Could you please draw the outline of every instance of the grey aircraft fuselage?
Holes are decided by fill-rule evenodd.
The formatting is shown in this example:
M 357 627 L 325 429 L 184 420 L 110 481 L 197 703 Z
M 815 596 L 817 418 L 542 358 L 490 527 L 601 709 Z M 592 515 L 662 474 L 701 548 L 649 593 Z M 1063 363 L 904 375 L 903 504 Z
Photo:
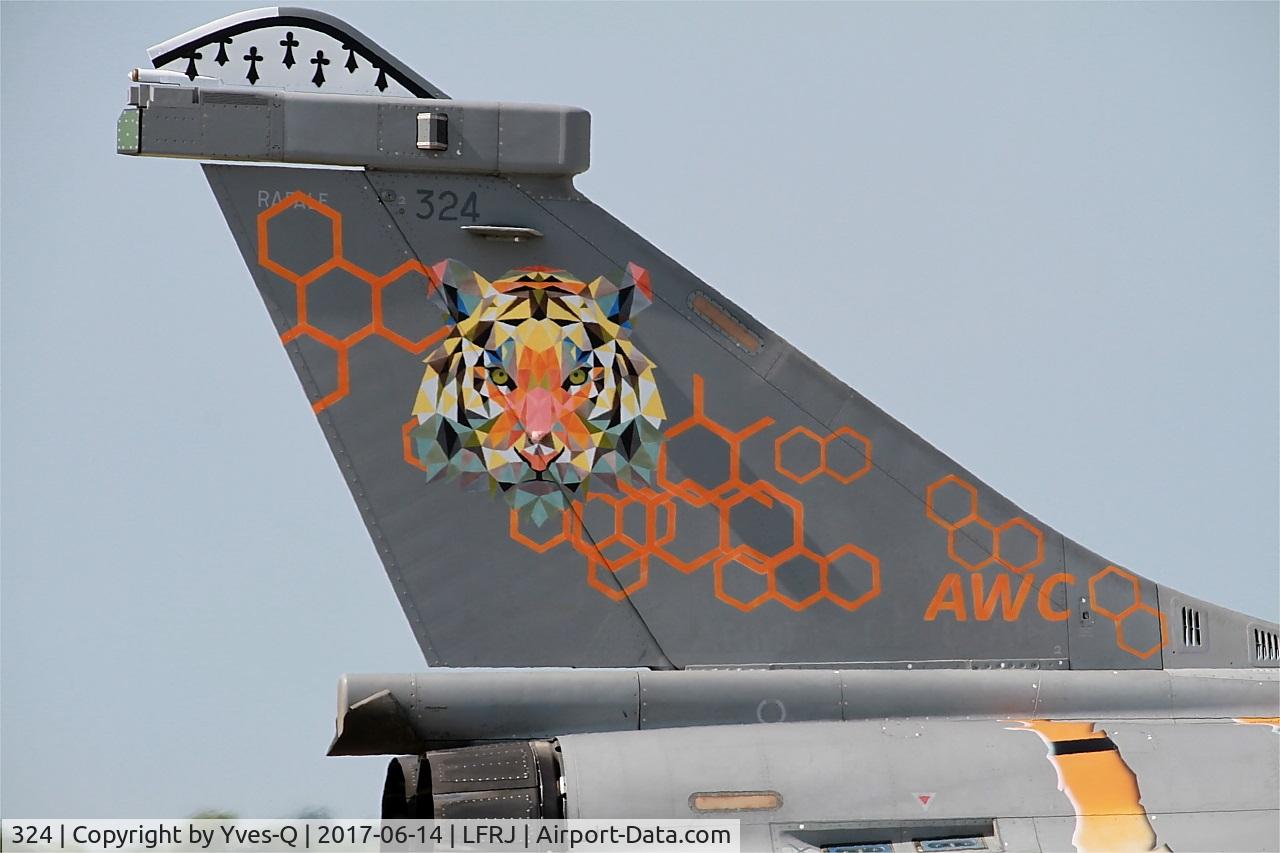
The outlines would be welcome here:
M 1005 499 L 580 194 L 572 179 L 590 166 L 590 115 L 580 108 L 454 100 L 341 20 L 305 9 L 269 7 L 214 21 L 150 49 L 153 68 L 136 70 L 116 136 L 120 154 L 199 159 L 347 482 L 431 669 L 421 674 L 343 676 L 333 755 L 392 754 L 382 804 L 386 817 L 740 818 L 745 849 L 924 850 L 943 843 L 1004 850 L 1272 850 L 1280 848 L 1280 627 L 1180 593 L 1091 552 Z M 477 762 L 504 768 L 489 779 L 466 773 Z

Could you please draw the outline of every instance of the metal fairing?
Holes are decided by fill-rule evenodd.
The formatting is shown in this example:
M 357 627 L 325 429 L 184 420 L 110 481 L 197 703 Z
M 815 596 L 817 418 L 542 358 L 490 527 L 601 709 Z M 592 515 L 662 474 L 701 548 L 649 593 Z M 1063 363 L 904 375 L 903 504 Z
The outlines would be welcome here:
M 568 780 L 567 817 L 723 816 L 741 819 L 752 849 L 782 849 L 839 842 L 907 841 L 956 835 L 989 835 L 1016 850 L 1274 850 L 1277 840 L 1275 735 L 1265 727 L 1222 721 L 1192 723 L 1144 720 L 1098 720 L 1067 723 L 1000 721 L 929 721 L 917 719 L 783 725 L 711 726 L 643 732 L 569 735 L 559 739 Z M 783 800 L 777 809 L 712 813 L 693 809 L 691 792 L 777 791 Z M 1196 813 L 1225 816 L 1201 826 L 1183 816 Z M 1174 769 L 1183 762 L 1196 769 L 1193 783 Z M 1039 736 L 1032 726 L 1066 735 Z M 1101 749 L 1079 750 L 1081 743 L 1099 743 Z
M 296 8 L 256 10 L 211 23 L 151 49 L 156 69 L 136 71 L 116 139 L 120 154 L 205 159 L 204 171 L 430 666 L 428 674 L 343 677 L 333 754 L 406 753 L 388 770 L 385 815 L 667 817 L 739 809 L 747 850 L 872 844 L 913 851 L 930 839 L 964 837 L 989 849 L 1276 849 L 1280 628 L 1171 590 L 1074 542 L 944 455 L 735 304 L 732 287 L 704 283 L 575 189 L 572 178 L 590 166 L 590 115 L 576 108 L 454 100 L 340 20 Z M 454 770 L 476 760 L 510 764 L 512 784 L 480 791 Z M 786 296 L 826 311 L 823 282 L 789 281 Z M 516 667 L 520 670 L 449 671 L 437 667 Z

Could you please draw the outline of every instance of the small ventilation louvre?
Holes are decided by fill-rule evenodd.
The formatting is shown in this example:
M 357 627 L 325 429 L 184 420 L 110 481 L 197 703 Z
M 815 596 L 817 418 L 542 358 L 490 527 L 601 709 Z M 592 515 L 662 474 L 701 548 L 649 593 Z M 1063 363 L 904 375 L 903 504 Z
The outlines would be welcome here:
M 1254 659 L 1258 662 L 1272 662 L 1280 660 L 1280 637 L 1276 633 L 1257 628 L 1253 628 Z
M 1200 619 L 1201 613 L 1193 607 L 1182 606 L 1181 611 L 1183 646 L 1190 648 L 1199 647 L 1203 645 Z

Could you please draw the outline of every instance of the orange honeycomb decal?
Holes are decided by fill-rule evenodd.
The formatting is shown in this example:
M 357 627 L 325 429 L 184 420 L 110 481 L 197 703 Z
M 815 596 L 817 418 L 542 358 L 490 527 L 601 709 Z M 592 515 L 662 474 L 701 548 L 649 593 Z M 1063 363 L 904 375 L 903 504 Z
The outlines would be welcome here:
M 707 500 L 721 497 L 744 486 L 740 478 L 741 446 L 746 439 L 775 422 L 769 417 L 762 418 L 741 430 L 734 432 L 706 416 L 704 410 L 704 390 L 702 377 L 695 373 L 692 378 L 692 396 L 693 412 L 689 417 L 668 427 L 664 432 L 664 438 L 656 469 L 656 481 L 661 488 L 669 492 L 686 495 L 696 500 Z M 722 440 L 728 446 L 728 476 L 726 480 L 710 487 L 698 483 L 689 478 L 674 483 L 667 477 L 666 450 L 672 440 L 695 429 L 702 429 Z
M 1021 517 L 1015 517 L 996 528 L 994 532 L 994 546 L 996 558 L 1006 568 L 1016 573 L 1022 573 L 1038 565 L 1044 558 L 1044 545 L 1043 536 L 1040 530 Z M 1015 549 L 1010 546 L 1019 538 L 1026 542 L 1032 543 L 1032 554 L 1022 561 L 1015 562 L 1013 556 Z
M 853 544 L 845 544 L 828 555 L 823 566 L 822 578 L 824 595 L 835 604 L 849 611 L 855 610 L 878 595 L 880 590 L 879 561 L 877 557 Z M 853 571 L 847 573 L 855 593 L 862 585 L 860 575 L 866 577 L 865 590 L 852 598 L 832 590 L 831 573 L 835 571 L 845 574 L 846 567 L 852 567 Z
M 550 536 L 539 541 L 522 531 L 522 525 L 525 520 L 518 512 L 511 512 L 509 522 L 509 537 L 535 553 L 545 553 L 555 547 L 569 540 L 570 532 L 570 517 L 568 513 L 562 514 L 560 529 Z
M 426 468 L 413 451 L 412 442 L 412 430 L 418 423 L 416 417 L 406 421 L 401 427 L 402 445 L 402 454 L 405 462 L 411 466 L 425 472 Z
M 1031 571 L 1045 560 L 1044 532 L 1022 516 L 1012 517 L 997 525 L 981 515 L 976 487 L 953 473 L 935 481 L 925 488 L 924 513 L 931 522 L 946 531 L 946 549 L 949 559 L 971 573 L 975 619 L 980 622 L 990 618 L 993 599 L 981 601 L 984 585 L 979 572 L 993 564 L 1021 577 L 1019 590 L 1029 590 L 1036 580 Z M 1148 660 L 1167 644 L 1166 620 L 1157 608 L 1142 601 L 1139 581 L 1136 575 L 1110 564 L 1088 579 L 1090 609 L 1114 623 L 1117 648 L 1141 660 Z M 967 621 L 960 573 L 951 573 L 944 576 L 923 617 L 930 622 L 943 612 L 949 612 L 959 621 Z M 1037 610 L 1046 620 L 1063 621 L 1067 613 L 1047 605 L 1049 594 L 1055 585 L 1076 583 L 1073 575 L 1059 572 L 1042 581 Z M 1135 638 L 1157 625 L 1159 638 L 1148 647 Z M 1004 613 L 1005 622 L 1016 620 L 1022 609 L 1016 597 Z M 1008 576 L 1000 574 L 990 588 L 1010 590 Z
M 949 531 L 954 530 L 957 526 L 977 517 L 978 511 L 977 491 L 973 486 L 954 475 L 948 475 L 927 487 L 926 492 L 925 511 L 930 520 Z M 957 495 L 966 507 L 964 513 L 956 513 L 953 508 L 946 516 L 935 510 L 935 504 L 940 502 L 947 492 Z
M 804 548 L 786 561 L 777 566 L 771 575 L 772 585 L 770 589 L 775 600 L 793 610 L 802 611 L 824 597 L 830 597 L 830 592 L 826 577 L 828 561 Z
M 1157 609 L 1142 601 L 1138 578 L 1131 573 L 1114 565 L 1108 565 L 1090 578 L 1088 583 L 1090 607 L 1093 611 L 1114 622 L 1117 647 L 1142 660 L 1149 659 L 1167 644 L 1167 630 L 1164 615 Z M 1129 643 L 1125 635 L 1125 624 L 1136 618 L 1143 618 L 1142 614 L 1158 623 L 1159 640 L 1148 648 L 1137 648 Z M 1114 577 L 1118 582 L 1116 586 L 1123 591 L 1123 597 L 1118 600 L 1107 597 L 1107 592 L 1099 587 L 1109 577 Z
M 787 545 L 771 554 L 766 554 L 754 547 L 743 544 L 739 547 L 747 558 L 761 565 L 786 560 L 804 548 L 804 507 L 799 501 L 766 481 L 759 481 L 748 486 L 742 484 L 741 489 L 723 500 L 722 522 L 720 526 L 720 545 L 723 550 L 735 549 L 730 542 L 734 509 L 744 507 L 748 501 L 758 507 L 782 515 L 789 516 L 790 540 Z
M 866 474 L 871 468 L 872 446 L 868 438 L 848 427 L 839 427 L 823 440 L 822 449 L 822 458 L 823 472 L 836 481 L 847 485 Z M 848 444 L 837 444 L 835 449 L 840 450 L 846 446 L 859 445 L 862 459 L 853 465 L 846 471 L 839 471 L 832 461 L 833 449 L 832 444 L 843 438 Z
M 975 517 L 948 530 L 947 551 L 950 558 L 970 571 L 978 571 L 995 561 L 995 527 L 981 517 Z M 976 542 L 977 548 L 967 547 L 972 553 L 965 553 L 966 547 Z M 957 544 L 961 545 L 961 550 L 957 551 Z
M 776 439 L 774 443 L 774 459 L 775 469 L 781 474 L 799 484 L 805 483 L 822 473 L 822 449 L 824 445 L 823 438 L 806 427 L 802 426 L 797 426 Z M 792 471 L 783 462 L 783 448 L 790 443 L 797 443 L 806 439 L 816 447 L 816 462 L 808 470 L 801 472 Z
M 388 326 L 383 318 L 383 302 L 386 295 L 410 282 L 428 292 L 435 286 L 432 271 L 417 260 L 409 260 L 382 274 L 372 272 L 343 257 L 342 218 L 341 212 L 296 190 L 257 215 L 257 261 L 260 266 L 293 285 L 295 292 L 296 316 L 292 325 L 280 335 L 283 344 L 305 338 L 335 352 L 336 380 L 332 389 L 312 402 L 313 411 L 318 413 L 347 396 L 350 390 L 349 351 L 368 337 L 378 336 L 411 354 L 420 354 L 445 337 L 447 329 L 443 327 L 415 341 Z M 369 313 L 356 328 L 324 329 L 308 316 L 308 296 L 316 282 L 336 270 L 353 277 L 369 300 Z M 279 216 L 322 216 L 328 226 L 328 256 L 304 270 L 293 270 L 271 257 L 270 223 Z
M 1043 533 L 1023 517 L 1014 517 L 997 526 L 980 515 L 978 504 L 978 494 L 975 487 L 956 475 L 947 475 L 929 485 L 925 492 L 925 515 L 937 525 L 947 531 L 947 553 L 951 560 L 970 571 L 978 571 L 993 563 L 1020 575 L 1039 565 L 1044 559 Z
M 842 427 L 822 436 L 803 426 L 797 426 L 776 439 L 774 443 L 774 465 L 778 473 L 799 484 L 804 484 L 822 473 L 840 483 L 848 485 L 868 472 L 871 468 L 872 445 L 869 439 L 849 427 Z M 816 451 L 815 461 L 807 470 L 795 471 L 784 462 L 784 449 L 789 445 L 793 447 L 811 442 Z M 837 449 L 852 451 L 855 444 L 862 458 L 846 471 L 838 470 L 839 465 L 833 465 L 831 445 L 843 439 L 847 444 L 837 445 Z
M 620 495 L 589 493 L 585 501 L 574 501 L 565 528 L 545 539 L 521 529 L 517 512 L 510 511 L 510 538 L 538 554 L 566 544 L 585 558 L 588 585 L 613 601 L 620 601 L 646 586 L 654 560 L 686 575 L 710 567 L 716 599 L 739 611 L 750 612 L 771 601 L 793 611 L 803 611 L 823 600 L 852 612 L 880 595 L 879 558 L 850 542 L 822 556 L 806 547 L 804 532 L 805 507 L 802 501 L 767 480 L 744 481 L 741 471 L 742 443 L 774 423 L 772 418 L 762 418 L 740 430 L 731 430 L 706 415 L 703 378 L 695 373 L 692 379 L 692 415 L 667 428 L 656 464 L 655 489 L 619 482 Z M 667 456 L 670 439 L 702 429 L 725 446 L 728 476 L 723 482 L 705 483 L 669 476 Z M 862 441 L 864 462 L 852 471 L 836 471 L 822 462 L 812 471 L 786 474 L 776 450 L 790 437 L 802 436 L 822 450 L 830 441 L 856 433 L 844 427 L 825 437 L 803 428 L 791 431 L 775 442 L 775 466 L 798 483 L 825 473 L 842 482 L 852 482 L 870 469 L 870 442 Z M 749 527 L 740 519 L 735 529 L 734 514 L 748 510 L 784 515 L 788 541 L 766 551 L 757 545 L 736 541 L 734 530 Z M 699 514 L 714 518 L 716 537 L 693 543 L 680 539 L 680 520 Z
M 743 442 L 776 423 L 767 416 L 734 431 L 705 414 L 703 378 L 692 376 L 692 415 L 666 429 L 655 467 L 655 489 L 619 482 L 620 495 L 592 492 L 561 515 L 561 523 L 545 530 L 524 524 L 516 509 L 509 512 L 509 539 L 538 555 L 566 546 L 584 557 L 587 584 L 610 600 L 621 601 L 647 585 L 653 559 L 685 575 L 711 567 L 717 599 L 745 613 L 772 601 L 797 612 L 824 601 L 851 612 L 880 595 L 879 558 L 850 542 L 822 555 L 805 547 L 803 502 L 764 479 L 746 482 L 740 473 Z M 311 406 L 318 414 L 350 394 L 349 352 L 363 341 L 376 336 L 413 355 L 421 355 L 448 335 L 447 325 L 420 336 L 421 330 L 395 328 L 384 318 L 384 305 L 432 291 L 439 283 L 433 270 L 413 258 L 379 274 L 344 257 L 343 220 L 340 211 L 297 190 L 257 214 L 257 264 L 292 286 L 296 313 L 280 337 L 283 344 L 305 340 L 334 352 L 334 377 Z M 872 469 L 872 441 L 848 426 L 823 434 L 798 426 L 774 441 L 774 467 L 779 474 L 800 485 L 822 475 L 847 486 Z M 727 461 L 726 479 L 713 483 L 668 478 L 667 453 L 669 441 L 702 430 L 723 446 Z M 271 224 L 285 217 L 318 217 L 313 259 L 296 269 L 271 254 Z M 733 514 L 747 510 L 786 513 L 790 537 L 783 546 L 766 550 L 734 540 Z M 340 319 L 319 317 L 311 304 L 327 295 L 316 288 L 341 289 L 345 298 L 355 294 L 368 311 L 345 308 Z M 801 440 L 811 443 L 815 461 L 811 470 L 795 471 L 783 463 L 784 444 Z M 700 542 L 680 537 L 679 519 L 713 515 L 716 535 Z M 402 456 L 407 465 L 426 470 L 413 450 L 411 433 L 418 420 L 410 417 L 401 427 Z M 600 524 L 594 539 L 583 519 L 589 514 Z

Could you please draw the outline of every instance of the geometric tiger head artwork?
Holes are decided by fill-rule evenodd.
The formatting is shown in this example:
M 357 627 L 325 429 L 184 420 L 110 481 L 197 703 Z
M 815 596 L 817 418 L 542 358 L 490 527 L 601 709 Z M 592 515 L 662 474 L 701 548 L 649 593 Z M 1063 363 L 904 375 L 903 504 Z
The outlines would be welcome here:
M 662 436 L 660 428 L 665 415 L 651 364 L 630 339 L 633 318 L 653 300 L 647 271 L 630 263 L 619 285 L 601 276 L 587 283 L 562 270 L 536 266 L 514 270 L 491 282 L 453 259 L 432 267 L 433 291 L 448 313 L 449 334 L 424 360 L 425 370 L 412 411 L 418 422 L 409 433 L 413 451 L 431 481 L 457 481 L 464 487 L 499 494 L 524 518 L 538 525 L 560 515 L 598 483 L 616 490 L 620 481 L 639 487 L 651 484 Z

